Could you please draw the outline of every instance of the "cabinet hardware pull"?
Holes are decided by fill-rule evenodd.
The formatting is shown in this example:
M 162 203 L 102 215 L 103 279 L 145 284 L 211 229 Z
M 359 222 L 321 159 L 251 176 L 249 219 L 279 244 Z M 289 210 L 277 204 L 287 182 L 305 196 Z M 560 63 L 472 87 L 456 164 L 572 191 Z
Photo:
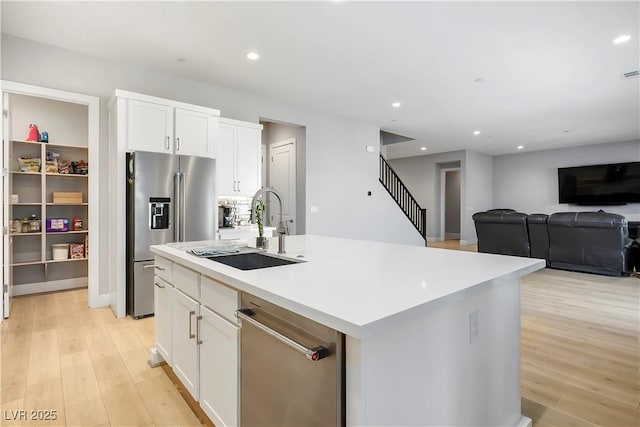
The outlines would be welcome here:
M 143 269 L 155 268 L 159 268 L 154 264 L 146 264 L 148 265 L 143 265 Z
M 275 339 L 302 354 L 310 361 L 315 362 L 331 355 L 329 351 L 325 346 L 319 346 L 312 348 L 307 347 L 256 320 L 251 317 L 254 313 L 249 309 L 240 309 L 235 312 L 236 317 L 242 321 L 243 323 L 246 322 L 259 329 Z
M 166 138 L 166 149 L 169 149 L 170 147 L 170 138 L 168 135 Z
M 176 138 L 176 151 L 179 151 L 180 149 L 180 138 Z
M 165 268 L 160 267 L 156 265 L 151 265 L 148 267 L 146 266 L 142 268 L 150 268 L 152 266 L 156 269 L 161 271 L 165 271 Z
M 199 345 L 203 343 L 203 342 L 200 338 L 200 320 L 204 319 L 202 315 L 196 317 L 196 344 Z
M 241 191 L 240 188 L 240 181 L 239 180 L 237 181 L 238 185 L 238 190 L 236 191 L 240 192 Z
M 189 314 L 189 339 L 195 338 L 195 334 L 192 333 L 192 316 L 196 315 L 195 314 L 195 311 L 190 311 Z
M 155 282 L 154 285 L 159 288 L 163 289 L 166 287 L 159 284 L 160 283 Z

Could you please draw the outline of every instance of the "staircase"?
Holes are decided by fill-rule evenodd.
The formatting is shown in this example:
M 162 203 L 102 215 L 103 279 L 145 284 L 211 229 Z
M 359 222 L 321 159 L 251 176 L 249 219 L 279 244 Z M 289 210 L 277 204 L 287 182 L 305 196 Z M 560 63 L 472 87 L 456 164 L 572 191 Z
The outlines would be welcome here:
M 379 180 L 407 217 L 416 229 L 425 240 L 426 247 L 426 209 L 422 209 L 418 203 L 398 176 L 385 159 L 380 154 L 380 176 Z

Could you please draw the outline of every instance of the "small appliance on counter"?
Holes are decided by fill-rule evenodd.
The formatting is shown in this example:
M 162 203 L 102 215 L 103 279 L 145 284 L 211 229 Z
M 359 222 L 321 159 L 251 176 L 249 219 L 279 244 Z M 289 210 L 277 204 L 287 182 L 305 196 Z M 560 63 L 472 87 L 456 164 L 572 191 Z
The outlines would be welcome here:
M 232 207 L 224 206 L 218 206 L 219 211 L 218 220 L 218 226 L 222 228 L 230 228 L 234 226 L 235 218 L 234 212 Z

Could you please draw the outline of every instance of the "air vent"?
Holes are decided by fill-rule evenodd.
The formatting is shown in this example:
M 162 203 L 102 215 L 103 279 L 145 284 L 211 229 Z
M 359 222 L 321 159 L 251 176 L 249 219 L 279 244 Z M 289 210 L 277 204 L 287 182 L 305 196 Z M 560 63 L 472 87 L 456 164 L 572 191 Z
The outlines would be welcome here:
M 636 77 L 640 76 L 640 70 L 635 70 L 633 71 L 627 72 L 622 74 L 621 76 L 623 79 L 638 78 Z

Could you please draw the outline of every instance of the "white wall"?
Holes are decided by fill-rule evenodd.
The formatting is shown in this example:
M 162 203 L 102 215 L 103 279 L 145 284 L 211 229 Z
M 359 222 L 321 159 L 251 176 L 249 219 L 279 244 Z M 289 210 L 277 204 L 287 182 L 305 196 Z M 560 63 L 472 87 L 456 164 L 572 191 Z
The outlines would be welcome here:
M 558 187 L 557 168 L 565 167 L 636 161 L 640 161 L 640 141 L 630 141 L 542 151 L 496 156 L 493 160 L 494 174 L 493 178 L 494 198 L 494 206 L 514 209 L 527 213 L 548 213 L 567 211 L 592 211 L 600 209 L 624 215 L 640 215 L 640 204 L 631 204 L 623 206 L 581 206 L 558 203 Z
M 3 34 L 1 42 L 2 79 L 97 96 L 100 100 L 101 120 L 100 145 L 101 169 L 106 172 L 100 184 L 100 208 L 103 213 L 108 211 L 109 198 L 108 101 L 117 88 L 220 109 L 223 116 L 257 123 L 261 117 L 306 126 L 306 230 L 308 234 L 320 234 L 412 244 L 419 244 L 418 234 L 402 214 L 395 211 L 395 204 L 378 182 L 378 152 L 366 153 L 365 145 L 379 146 L 379 130 L 377 126 L 285 104 L 270 98 L 261 97 L 240 91 L 190 80 L 144 68 L 114 62 Z M 101 217 L 100 231 L 103 253 L 107 253 L 109 226 L 107 214 Z M 109 269 L 109 263 L 101 263 L 101 277 L 107 277 Z M 320 206 L 317 214 L 308 214 L 310 205 Z M 373 196 L 367 196 L 367 190 L 372 190 Z M 109 292 L 105 287 L 100 293 Z

